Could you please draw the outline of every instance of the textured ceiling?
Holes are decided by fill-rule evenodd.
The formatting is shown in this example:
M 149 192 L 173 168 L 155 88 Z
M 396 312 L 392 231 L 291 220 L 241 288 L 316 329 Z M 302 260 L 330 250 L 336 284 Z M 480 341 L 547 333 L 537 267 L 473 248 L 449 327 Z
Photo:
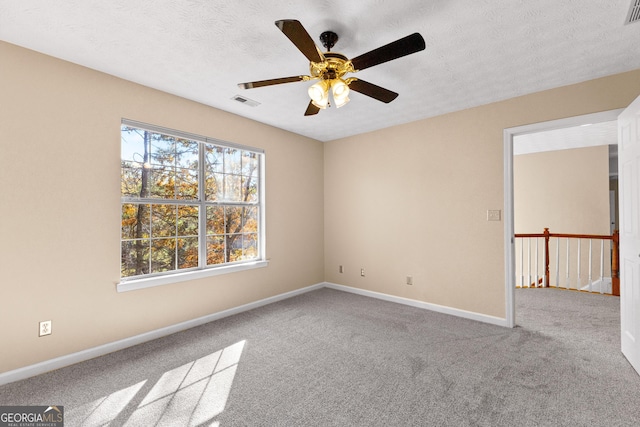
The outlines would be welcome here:
M 624 25 L 631 0 L 384 0 L 336 1 L 253 0 L 249 1 L 207 0 L 77 0 L 54 1 L 34 0 L 0 0 L 0 39 L 12 43 L 322 141 L 331 140 L 530 93 L 640 68 L 640 23 Z M 278 19 L 299 19 L 316 41 L 323 30 L 335 30 L 341 38 L 333 49 L 351 58 L 412 33 L 421 32 L 427 44 L 424 51 L 364 70 L 356 76 L 401 94 L 389 105 L 353 92 L 350 103 L 341 109 L 330 108 L 310 117 L 302 116 L 308 103 L 308 81 L 241 91 L 236 83 L 309 73 L 307 60 L 273 24 Z M 231 99 L 238 94 L 261 103 L 255 108 Z

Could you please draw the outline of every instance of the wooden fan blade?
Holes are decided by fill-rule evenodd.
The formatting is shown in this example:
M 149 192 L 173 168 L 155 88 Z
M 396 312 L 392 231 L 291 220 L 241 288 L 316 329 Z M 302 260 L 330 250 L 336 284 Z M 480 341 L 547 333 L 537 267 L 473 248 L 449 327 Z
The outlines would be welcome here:
M 394 100 L 399 94 L 389 90 L 368 82 L 359 79 L 355 79 L 348 84 L 350 89 L 368 96 L 385 103 L 388 103 Z
M 362 70 L 379 64 L 411 54 L 425 49 L 425 42 L 422 36 L 418 32 L 410 35 L 378 48 L 363 54 L 351 60 L 353 66 L 356 71 Z
M 272 79 L 251 82 L 243 83 L 239 83 L 238 87 L 242 89 L 248 89 L 266 86 L 288 83 L 308 80 L 311 77 L 307 76 L 291 76 L 293 77 L 288 77 Z
M 325 60 L 324 56 L 318 48 L 306 30 L 298 20 L 279 20 L 274 23 L 294 44 L 305 56 L 309 61 L 317 63 Z
M 305 116 L 309 116 L 317 114 L 320 110 L 320 108 L 314 105 L 312 101 L 311 100 L 304 114 Z

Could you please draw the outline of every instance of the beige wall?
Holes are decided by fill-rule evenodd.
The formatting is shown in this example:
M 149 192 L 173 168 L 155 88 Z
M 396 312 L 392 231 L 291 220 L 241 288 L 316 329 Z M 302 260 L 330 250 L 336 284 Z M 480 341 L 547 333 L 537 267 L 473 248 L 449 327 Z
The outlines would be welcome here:
M 556 233 L 593 234 L 609 234 L 610 225 L 609 192 L 609 163 L 608 146 L 601 146 L 562 150 L 514 156 L 514 224 L 516 233 L 542 233 L 545 227 Z
M 504 223 L 486 221 L 487 209 L 503 209 L 503 129 L 512 127 L 625 107 L 640 94 L 640 70 L 537 93 L 387 129 L 325 143 L 325 280 L 336 283 L 499 317 L 505 318 L 504 249 Z M 404 283 L 407 275 L 413 275 L 414 284 L 410 287 Z M 358 275 L 361 267 L 367 269 L 365 278 Z M 345 273 L 338 273 L 339 264 L 345 267 Z
M 0 217 L 0 373 L 195 318 L 323 281 L 323 147 L 321 143 L 129 82 L 0 42 L 0 203 L 2 207 Z M 115 285 L 119 280 L 120 170 L 120 121 L 122 117 L 264 149 L 266 153 L 266 199 L 267 255 L 272 262 L 265 268 L 118 294 Z M 41 338 L 37 337 L 38 321 L 53 320 L 53 335 Z

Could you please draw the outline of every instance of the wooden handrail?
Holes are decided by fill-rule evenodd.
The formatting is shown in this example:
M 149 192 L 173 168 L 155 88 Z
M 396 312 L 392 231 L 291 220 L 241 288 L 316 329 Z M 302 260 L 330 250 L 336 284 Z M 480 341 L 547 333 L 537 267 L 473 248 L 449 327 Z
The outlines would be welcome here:
M 516 238 L 545 238 L 545 262 L 544 271 L 546 288 L 550 284 L 549 265 L 549 241 L 550 237 L 563 238 L 592 239 L 611 240 L 612 244 L 611 270 L 612 282 L 612 294 L 616 296 L 620 296 L 619 262 L 619 231 L 615 229 L 612 235 L 579 234 L 557 233 L 550 233 L 548 228 L 544 228 L 544 233 L 518 233 L 513 236 Z
M 547 233 L 549 234 L 541 233 L 531 233 L 529 234 L 515 234 L 514 237 L 519 238 L 528 238 L 526 237 L 535 238 L 551 237 L 568 238 L 592 239 L 613 240 L 615 235 L 607 235 L 577 234 L 555 233 Z M 613 233 L 617 233 L 616 229 Z M 549 230 L 546 227 L 545 230 Z

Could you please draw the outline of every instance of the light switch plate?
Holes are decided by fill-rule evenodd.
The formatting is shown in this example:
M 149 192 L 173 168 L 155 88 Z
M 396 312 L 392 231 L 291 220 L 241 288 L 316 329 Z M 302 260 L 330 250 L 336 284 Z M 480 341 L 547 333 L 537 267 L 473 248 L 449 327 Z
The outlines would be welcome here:
M 501 219 L 501 210 L 487 210 L 487 221 L 500 221 Z

